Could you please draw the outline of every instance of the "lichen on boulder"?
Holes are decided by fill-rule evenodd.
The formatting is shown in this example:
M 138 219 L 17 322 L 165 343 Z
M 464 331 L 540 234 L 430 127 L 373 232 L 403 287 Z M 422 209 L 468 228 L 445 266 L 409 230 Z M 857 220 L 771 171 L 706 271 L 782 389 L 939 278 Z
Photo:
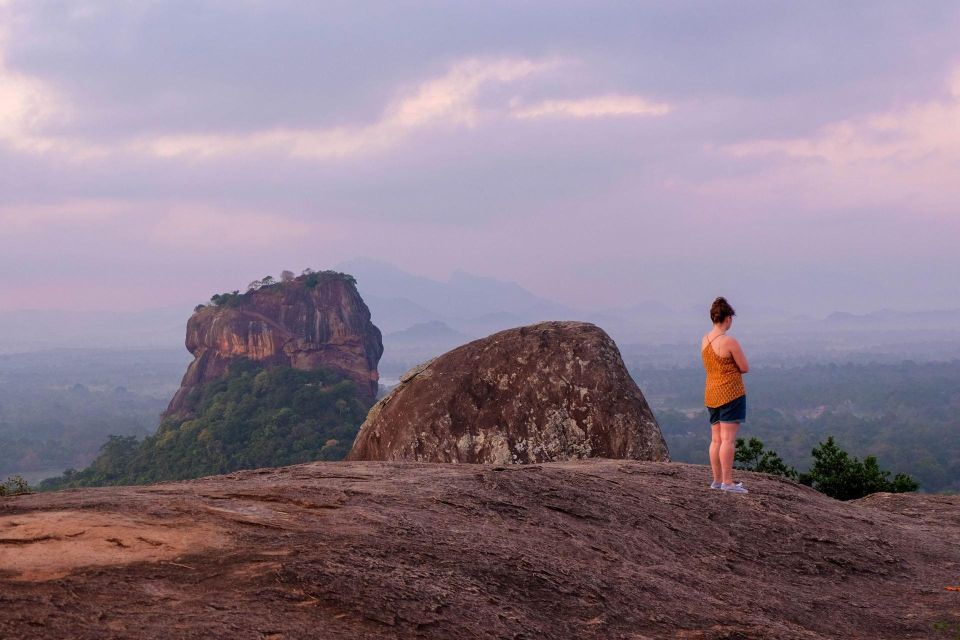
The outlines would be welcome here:
M 593 324 L 578 322 L 548 322 L 504 331 L 462 346 L 417 367 L 404 375 L 396 388 L 372 408 L 357 437 L 348 460 L 399 460 L 506 464 L 543 462 L 598 457 L 659 461 L 668 460 L 668 451 L 657 423 L 638 386 L 633 382 L 611 337 Z

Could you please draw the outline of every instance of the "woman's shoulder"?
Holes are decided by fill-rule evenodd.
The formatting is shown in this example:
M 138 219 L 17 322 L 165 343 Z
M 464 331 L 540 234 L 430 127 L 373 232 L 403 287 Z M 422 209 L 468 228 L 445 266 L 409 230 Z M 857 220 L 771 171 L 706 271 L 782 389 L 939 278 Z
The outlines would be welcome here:
M 723 335 L 722 337 L 724 345 L 730 348 L 734 347 L 739 346 L 739 343 L 735 337 L 728 335 Z
M 721 334 L 713 339 L 711 343 L 705 336 L 704 343 L 704 349 L 708 343 L 716 355 L 723 358 L 730 356 L 733 350 L 739 348 L 739 344 L 736 339 L 731 336 L 725 334 Z

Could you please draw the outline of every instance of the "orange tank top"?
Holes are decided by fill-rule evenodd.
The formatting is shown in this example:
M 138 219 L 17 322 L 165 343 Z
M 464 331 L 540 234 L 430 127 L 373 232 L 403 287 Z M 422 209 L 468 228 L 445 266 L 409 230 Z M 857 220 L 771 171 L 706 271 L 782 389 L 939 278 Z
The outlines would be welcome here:
M 741 373 L 732 354 L 722 358 L 716 354 L 709 341 L 701 353 L 706 374 L 704 403 L 706 407 L 716 408 L 746 394 Z

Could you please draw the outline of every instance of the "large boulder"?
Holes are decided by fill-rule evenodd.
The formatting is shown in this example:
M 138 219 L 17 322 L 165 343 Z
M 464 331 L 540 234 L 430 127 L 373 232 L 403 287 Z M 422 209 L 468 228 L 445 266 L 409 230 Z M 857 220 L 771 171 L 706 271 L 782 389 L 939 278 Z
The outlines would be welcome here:
M 371 321 L 370 311 L 359 294 L 351 275 L 322 271 L 240 294 L 226 294 L 220 304 L 199 307 L 187 323 L 185 345 L 194 357 L 183 378 L 180 388 L 170 402 L 165 415 L 183 413 L 188 395 L 199 386 L 225 375 L 231 363 L 241 357 L 270 365 L 280 364 L 307 370 L 322 368 L 338 373 L 354 381 L 358 394 L 374 401 L 378 388 L 378 363 L 383 351 L 381 332 Z
M 530 463 L 598 457 L 656 461 L 668 461 L 668 451 L 658 425 L 641 392 L 628 373 L 616 345 L 606 333 L 594 325 L 580 322 L 548 322 L 504 331 L 459 347 L 404 374 L 399 385 L 372 408 L 357 437 L 347 460 L 395 460 L 480 463 Z

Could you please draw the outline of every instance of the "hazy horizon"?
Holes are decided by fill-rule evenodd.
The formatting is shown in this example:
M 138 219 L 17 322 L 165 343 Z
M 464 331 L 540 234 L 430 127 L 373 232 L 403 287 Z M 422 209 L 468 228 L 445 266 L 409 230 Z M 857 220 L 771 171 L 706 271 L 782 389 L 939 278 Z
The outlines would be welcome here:
M 360 261 L 380 264 L 389 269 L 395 269 L 407 276 L 446 285 L 454 284 L 458 275 L 492 281 L 507 286 L 518 285 L 526 292 L 548 303 L 555 303 L 575 312 L 641 311 L 645 304 L 658 311 L 685 312 L 708 308 L 712 299 L 688 304 L 672 304 L 653 298 L 615 300 L 608 306 L 566 304 L 538 293 L 516 280 L 496 277 L 481 273 L 473 273 L 456 266 L 445 276 L 432 276 L 405 270 L 400 266 L 376 259 L 363 256 L 349 259 L 347 263 Z M 135 314 L 156 311 L 182 311 L 191 312 L 194 305 L 207 303 L 210 295 L 235 289 L 245 291 L 248 286 L 237 284 L 239 280 L 194 296 L 150 306 L 132 307 L 126 304 L 108 305 L 100 307 L 56 306 L 56 300 L 47 301 L 43 306 L 29 306 L 18 308 L 0 308 L 0 313 L 62 312 L 93 313 L 127 312 Z M 847 308 L 826 309 L 815 313 L 804 313 L 799 309 L 765 305 L 761 303 L 757 306 L 765 313 L 777 313 L 786 318 L 821 320 L 838 315 L 870 316 L 887 312 L 909 314 L 920 314 L 932 312 L 960 312 L 960 304 L 951 307 L 929 308 L 924 307 L 910 308 L 881 307 L 852 311 Z M 350 274 L 351 270 L 342 263 L 325 267 Z M 279 280 L 281 269 L 275 272 L 260 274 L 260 277 L 270 275 Z M 398 298 L 404 296 L 404 291 L 397 291 Z M 368 279 L 360 283 L 361 291 Z M 251 276 L 251 282 L 260 278 Z
M 457 269 L 518 284 L 542 297 L 576 309 L 606 309 L 653 300 L 678 309 L 706 303 L 720 293 L 746 308 L 770 307 L 821 318 L 831 312 L 916 311 L 960 307 L 960 211 L 960 38 L 960 6 L 952 2 L 743 3 L 505 2 L 374 2 L 310 5 L 294 2 L 140 2 L 108 5 L 89 1 L 0 0 L 0 271 L 0 309 L 143 310 L 191 305 L 283 269 L 328 268 L 360 255 L 380 259 L 418 276 L 444 281 Z

